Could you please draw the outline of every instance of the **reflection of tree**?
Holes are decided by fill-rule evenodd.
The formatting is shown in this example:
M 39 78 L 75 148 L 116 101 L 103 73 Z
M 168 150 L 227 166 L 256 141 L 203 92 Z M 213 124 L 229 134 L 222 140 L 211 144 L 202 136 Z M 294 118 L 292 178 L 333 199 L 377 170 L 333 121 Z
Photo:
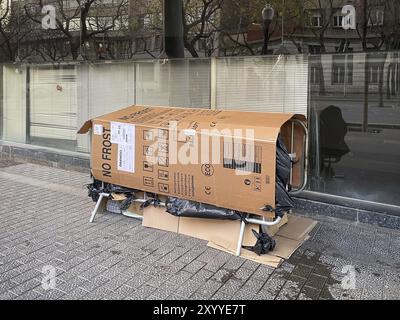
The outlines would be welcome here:
M 218 37 L 221 30 L 219 21 L 220 15 L 220 11 L 225 0 L 183 0 L 183 33 L 184 47 L 188 50 L 192 57 L 199 57 L 200 47 L 202 47 L 205 56 L 211 56 L 218 48 Z M 162 14 L 163 1 L 159 0 L 152 0 L 148 1 L 134 0 L 134 3 L 141 3 L 141 9 L 144 13 L 145 24 L 145 28 L 148 32 L 161 33 L 163 29 Z
M 99 36 L 104 36 L 109 32 L 113 31 L 117 27 L 121 28 L 122 24 L 121 17 L 125 12 L 128 0 L 124 0 L 118 1 L 116 5 L 109 6 L 100 0 L 72 0 L 68 3 L 74 3 L 76 8 L 71 8 L 65 7 L 66 1 L 60 0 L 56 0 L 53 4 L 57 7 L 56 24 L 56 30 L 44 30 L 40 33 L 45 41 L 53 41 L 56 39 L 64 38 L 69 48 L 69 52 L 74 60 L 78 59 L 83 45 L 95 40 Z M 44 4 L 43 0 L 36 0 L 31 3 L 24 6 L 26 16 L 36 24 L 41 25 L 42 21 L 37 15 L 32 14 L 31 8 L 36 7 L 42 8 Z M 46 54 L 49 49 L 44 49 L 41 54 Z M 107 20 L 102 17 L 110 18 Z M 59 55 L 63 56 L 64 52 Z M 53 57 L 50 54 L 49 58 Z M 37 50 L 40 50 L 38 46 Z
M 201 42 L 205 48 L 205 55 L 210 57 L 215 50 L 218 34 L 220 30 L 219 19 L 219 14 L 224 0 L 185 0 L 183 6 L 183 38 L 185 47 L 194 58 L 199 56 L 196 46 L 197 43 Z
M 332 0 L 320 1 L 322 0 L 304 0 L 304 7 L 309 10 L 304 11 L 305 16 L 304 21 L 305 21 L 309 31 L 313 34 L 314 38 L 318 43 L 320 48 L 320 53 L 324 54 L 327 52 L 326 45 L 326 34 L 332 23 L 334 15 L 338 7 L 339 7 L 345 3 L 341 1 L 340 2 Z M 319 68 L 319 76 L 320 90 L 319 95 L 326 95 L 325 77 L 324 70 L 322 63 L 321 56 L 318 60 Z M 318 13 L 319 14 L 321 23 L 320 27 L 312 26 L 311 23 L 311 14 Z
M 4 54 L 10 58 L 13 58 L 12 49 L 10 41 L 11 33 L 9 29 L 10 27 L 10 19 L 11 5 L 10 1 L 6 0 L 0 0 L 0 35 L 1 33 L 0 42 L 0 47 L 3 53 Z
M 389 23 L 385 22 L 382 34 L 384 44 L 383 49 L 386 50 L 400 50 L 400 1 L 385 1 L 385 14 L 387 14 L 388 19 Z M 399 56 L 397 52 L 393 52 L 389 58 L 389 63 L 387 69 L 387 75 L 386 79 L 387 89 L 387 98 L 390 99 L 392 94 L 390 93 L 397 94 L 399 87 L 399 82 L 395 80 L 400 78 L 397 75 L 399 64 L 398 66 L 397 60 Z M 383 101 L 384 94 L 382 89 L 381 100 Z M 382 76 L 382 88 L 383 86 L 383 74 Z M 383 73 L 384 68 L 382 68 Z
M 390 62 L 388 66 L 387 72 L 386 83 L 386 87 L 387 91 L 386 95 L 387 99 L 391 99 L 392 95 L 396 95 L 399 91 L 400 89 L 400 85 L 399 81 L 395 81 L 400 78 L 399 70 L 400 70 L 398 61 L 399 57 L 399 56 L 398 52 L 392 52 L 390 58 Z
M 220 33 L 224 50 L 229 50 L 229 55 L 253 55 L 260 54 L 262 43 L 253 43 L 249 41 L 247 37 L 249 33 L 256 32 L 261 32 L 263 23 L 262 18 L 262 11 L 266 4 L 264 0 L 243 1 L 237 0 L 230 0 L 224 7 L 224 14 L 221 18 L 221 28 Z M 292 42 L 296 46 L 298 53 L 302 53 L 302 46 L 297 38 L 303 29 L 304 23 L 304 13 L 302 1 L 298 0 L 271 0 L 267 2 L 274 8 L 274 17 L 270 25 L 268 35 L 268 39 L 277 38 L 281 38 L 282 22 L 282 16 L 284 17 L 285 27 L 284 32 L 284 36 Z
M 18 57 L 19 51 L 19 43 L 28 35 L 30 31 L 27 27 L 27 20 L 25 16 L 21 14 L 19 6 L 19 2 L 13 2 L 13 3 L 9 0 L 0 0 L 0 60 L 2 57 L 10 61 L 14 61 L 17 57 L 21 60 L 27 57 L 23 53 Z
M 365 54 L 364 75 L 364 95 L 363 118 L 362 129 L 365 133 L 368 129 L 368 123 L 369 101 L 369 76 L 370 78 L 369 71 L 369 54 L 367 53 Z M 367 41 L 368 23 L 369 15 L 368 0 L 364 0 L 362 10 L 362 23 L 361 25 L 362 31 L 360 34 L 359 28 L 359 24 L 357 24 L 357 31 L 360 35 L 363 49 L 363 51 L 367 51 Z
M 387 51 L 400 49 L 400 5 L 399 1 L 389 1 L 363 0 L 361 8 L 361 23 L 357 23 L 357 32 L 362 44 L 363 52 L 370 52 L 374 51 L 378 52 L 374 56 L 378 70 L 378 81 L 379 107 L 384 107 L 384 86 L 385 82 L 384 78 L 385 70 L 387 71 L 386 79 L 388 99 L 390 96 L 390 77 L 393 77 L 393 64 L 389 63 L 386 69 L 389 55 Z M 383 21 L 376 21 L 376 12 L 377 8 L 381 9 L 384 17 Z M 370 61 L 366 61 L 365 70 L 365 76 L 370 77 Z M 369 88 L 366 87 L 364 92 L 365 98 L 365 107 L 367 110 L 368 94 Z M 370 59 L 372 56 L 368 54 L 367 59 Z M 368 85 L 366 79 L 365 86 Z
M 387 52 L 383 52 L 385 53 L 380 53 L 378 56 L 380 62 L 379 63 L 379 74 L 378 81 L 379 101 L 379 107 L 384 107 L 384 94 L 383 90 L 384 82 L 384 77 L 385 65 L 387 60 L 388 54 Z
M 33 39 L 33 45 L 30 47 L 33 49 L 33 53 L 40 56 L 44 62 L 49 60 L 56 62 L 64 61 L 69 55 L 68 50 L 65 50 L 66 40 L 65 38 L 53 39 L 50 41 L 43 41 L 42 37 L 36 35 Z M 36 45 L 40 42 L 40 46 Z

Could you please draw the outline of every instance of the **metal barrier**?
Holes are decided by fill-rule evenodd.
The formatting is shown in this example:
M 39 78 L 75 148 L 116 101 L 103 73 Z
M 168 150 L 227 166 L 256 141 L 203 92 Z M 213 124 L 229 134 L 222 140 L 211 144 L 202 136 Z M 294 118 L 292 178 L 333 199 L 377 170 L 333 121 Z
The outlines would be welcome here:
M 245 228 L 246 223 L 249 223 L 261 225 L 267 227 L 276 225 L 280 223 L 281 219 L 282 218 L 278 217 L 273 221 L 270 222 L 265 220 L 264 218 L 260 219 L 253 218 L 252 219 L 250 215 L 246 215 L 241 222 L 240 231 L 239 231 L 237 247 L 236 251 L 236 255 L 240 256 Z M 91 215 L 90 219 L 90 223 L 94 222 L 94 219 L 100 207 L 103 200 L 110 198 L 111 194 L 105 193 L 101 193 L 94 209 Z M 144 204 L 150 200 L 156 200 L 155 198 L 147 197 L 147 193 L 144 193 L 144 197 L 140 199 L 134 199 L 133 202 Z M 122 214 L 129 217 L 141 220 L 143 220 L 143 216 L 133 213 L 127 211 L 123 211 Z M 157 206 L 166 207 L 166 203 L 157 200 Z
M 291 155 L 293 155 L 294 149 L 294 127 L 296 123 L 300 125 L 304 132 L 303 145 L 303 161 L 304 165 L 302 167 L 302 172 L 303 180 L 299 188 L 290 190 L 290 195 L 296 195 L 300 193 L 305 189 L 307 185 L 308 169 L 308 159 L 309 139 L 309 135 L 308 130 L 305 124 L 301 121 L 297 119 L 292 119 L 291 122 L 292 122 L 291 143 Z M 292 180 L 293 163 L 292 162 L 291 179 Z

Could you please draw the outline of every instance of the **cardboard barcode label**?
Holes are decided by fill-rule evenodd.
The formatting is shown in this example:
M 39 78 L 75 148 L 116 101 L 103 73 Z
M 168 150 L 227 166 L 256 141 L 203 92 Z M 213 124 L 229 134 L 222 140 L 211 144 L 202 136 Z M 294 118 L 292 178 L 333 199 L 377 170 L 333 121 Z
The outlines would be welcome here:
M 135 153 L 134 146 L 132 145 L 127 145 L 122 144 L 118 145 L 118 170 L 133 173 L 135 172 L 135 166 L 134 168 L 135 160 L 134 162 L 135 157 Z
M 227 142 L 224 143 L 223 158 L 223 167 L 227 169 L 239 170 L 244 172 L 261 173 L 262 171 L 262 146 L 248 145 L 241 143 L 231 143 Z

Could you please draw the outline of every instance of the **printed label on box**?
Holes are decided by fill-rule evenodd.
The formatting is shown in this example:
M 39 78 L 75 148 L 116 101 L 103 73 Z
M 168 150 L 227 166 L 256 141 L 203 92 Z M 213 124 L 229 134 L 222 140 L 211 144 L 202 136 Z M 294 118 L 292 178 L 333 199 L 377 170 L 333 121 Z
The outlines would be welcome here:
M 134 162 L 135 156 L 135 150 L 133 145 L 125 144 L 119 144 L 118 147 L 118 170 L 133 173 L 135 172 L 135 160 Z
M 135 125 L 116 122 L 111 122 L 111 143 L 116 144 L 120 144 L 135 145 Z
M 94 134 L 97 135 L 102 135 L 103 133 L 103 125 L 99 124 L 95 124 L 94 127 Z

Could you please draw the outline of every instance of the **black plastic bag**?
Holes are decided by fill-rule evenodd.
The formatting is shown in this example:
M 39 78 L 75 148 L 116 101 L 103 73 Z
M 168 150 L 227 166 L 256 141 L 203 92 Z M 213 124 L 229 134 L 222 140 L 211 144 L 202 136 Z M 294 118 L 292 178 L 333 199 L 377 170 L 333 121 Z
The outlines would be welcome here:
M 282 138 L 279 136 L 277 140 L 276 149 L 276 176 L 275 199 L 275 211 L 276 215 L 282 217 L 284 213 L 288 212 L 290 210 L 294 207 L 294 202 L 289 193 L 288 190 L 290 190 L 290 176 L 291 166 L 292 162 Z
M 167 206 L 167 212 L 175 216 L 186 217 L 191 217 L 204 218 L 215 219 L 236 220 L 240 220 L 241 216 L 238 212 L 233 210 L 220 208 L 215 206 L 192 201 L 169 197 L 166 204 Z
M 276 149 L 276 176 L 280 181 L 283 185 L 288 185 L 290 177 L 291 163 L 291 159 L 281 137 L 279 136 L 277 140 Z
M 254 246 L 242 246 L 243 248 L 254 252 L 259 256 L 262 254 L 266 254 L 274 250 L 276 245 L 276 241 L 270 237 L 267 233 L 263 232 L 258 233 L 254 230 L 252 230 L 253 233 L 257 240 Z

